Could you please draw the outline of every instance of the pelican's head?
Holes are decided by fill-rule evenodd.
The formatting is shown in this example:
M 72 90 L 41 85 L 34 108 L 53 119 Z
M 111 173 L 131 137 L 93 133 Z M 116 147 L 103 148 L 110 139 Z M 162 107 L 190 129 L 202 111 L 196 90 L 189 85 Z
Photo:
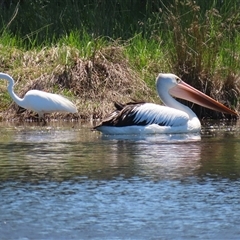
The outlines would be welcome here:
M 156 86 L 160 97 L 165 96 L 166 98 L 166 93 L 178 98 L 184 99 L 200 105 L 207 108 L 217 111 L 238 116 L 236 112 L 232 110 L 203 93 L 189 85 L 182 80 L 177 76 L 175 74 L 169 73 L 160 73 L 157 78 L 156 81 Z
M 162 90 L 167 91 L 167 92 L 178 84 L 178 82 L 182 81 L 179 77 L 174 74 L 170 73 L 160 73 L 156 79 L 156 83 L 157 89 L 161 91 Z

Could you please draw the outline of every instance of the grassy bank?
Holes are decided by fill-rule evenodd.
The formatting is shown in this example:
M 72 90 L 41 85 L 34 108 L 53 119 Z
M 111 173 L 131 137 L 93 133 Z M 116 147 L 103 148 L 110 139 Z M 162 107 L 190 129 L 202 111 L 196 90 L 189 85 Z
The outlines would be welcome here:
M 23 96 L 27 90 L 35 88 L 65 95 L 77 105 L 81 118 L 102 118 L 112 109 L 112 101 L 128 101 L 132 98 L 158 102 L 155 89 L 155 78 L 159 72 L 174 72 L 187 82 L 221 102 L 234 109 L 239 110 L 240 82 L 240 7 L 238 1 L 234 1 L 229 4 L 225 0 L 221 5 L 216 1 L 161 1 L 152 3 L 152 1 L 123 1 L 100 1 L 82 1 L 78 3 L 74 1 L 39 1 L 28 4 L 23 2 L 7 5 L 1 8 L 2 20 L 0 35 L 0 64 L 2 72 L 6 72 L 13 76 L 17 82 L 15 89 L 19 96 Z M 0 106 L 2 118 L 27 117 L 30 113 L 15 114 L 20 111 L 12 101 L 6 91 L 6 83 L 0 81 Z M 194 105 L 193 110 L 201 117 L 221 117 L 221 114 Z M 53 114 L 52 117 L 59 117 L 59 114 Z M 72 117 L 67 114 L 62 117 Z
M 91 48 L 91 55 L 87 56 L 82 56 L 83 52 L 72 46 L 62 43 L 53 47 L 48 47 L 41 49 L 36 49 L 25 51 L 12 47 L 0 46 L 0 51 L 2 58 L 2 69 L 13 76 L 16 82 L 15 91 L 22 98 L 29 89 L 37 89 L 61 94 L 67 96 L 70 100 L 74 102 L 79 110 L 78 116 L 57 113 L 50 116 L 53 118 L 67 118 L 96 119 L 101 118 L 111 111 L 113 105 L 113 101 L 129 101 L 133 98 L 138 99 L 144 98 L 150 101 L 154 101 L 154 97 L 153 91 L 142 79 L 140 74 L 132 68 L 130 63 L 125 56 L 125 50 L 123 46 L 113 43 L 106 46 L 102 43 L 97 49 L 95 47 Z M 4 81 L 1 81 L 0 88 L 1 103 L 0 103 L 2 119 L 22 119 L 27 118 L 32 114 L 27 111 L 23 113 L 21 109 L 12 101 L 6 89 L 7 85 Z

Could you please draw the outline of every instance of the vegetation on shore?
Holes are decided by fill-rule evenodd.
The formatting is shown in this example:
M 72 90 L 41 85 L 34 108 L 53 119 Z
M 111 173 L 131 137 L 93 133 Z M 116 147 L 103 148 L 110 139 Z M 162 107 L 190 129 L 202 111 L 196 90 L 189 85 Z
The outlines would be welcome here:
M 19 96 L 23 96 L 27 90 L 34 88 L 65 95 L 77 105 L 80 118 L 103 118 L 112 108 L 112 101 L 128 102 L 131 98 L 149 101 L 160 102 L 155 91 L 155 78 L 159 72 L 173 72 L 181 77 L 185 81 L 233 109 L 239 111 L 240 87 L 240 8 L 238 0 L 220 2 L 212 0 L 184 1 L 162 1 L 138 0 L 108 1 L 58 1 L 36 0 L 29 3 L 22 1 L 2 1 L 0 33 L 0 71 L 11 74 L 17 83 L 15 89 Z M 0 110 L 2 119 L 23 118 L 30 116 L 29 112 L 18 114 L 21 110 L 13 103 L 6 89 L 6 83 L 0 80 Z M 194 105 L 193 109 L 199 117 L 220 117 L 224 115 Z M 55 113 L 50 117 L 58 117 L 71 118 L 76 116 Z

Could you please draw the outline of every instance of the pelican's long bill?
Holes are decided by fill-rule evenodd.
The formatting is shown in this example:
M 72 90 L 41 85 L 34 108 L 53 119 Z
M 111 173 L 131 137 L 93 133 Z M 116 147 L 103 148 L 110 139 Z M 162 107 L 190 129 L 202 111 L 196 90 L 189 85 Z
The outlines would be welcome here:
M 234 111 L 232 110 L 210 97 L 196 89 L 184 82 L 185 81 L 180 80 L 177 85 L 169 90 L 169 93 L 175 97 L 187 100 L 207 108 L 217 111 L 238 116 L 238 114 Z

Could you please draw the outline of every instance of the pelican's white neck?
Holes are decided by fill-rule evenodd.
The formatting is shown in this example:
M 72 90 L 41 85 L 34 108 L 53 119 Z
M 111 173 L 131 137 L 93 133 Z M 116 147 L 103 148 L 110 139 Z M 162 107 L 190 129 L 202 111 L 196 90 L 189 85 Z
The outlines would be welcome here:
M 13 78 L 7 74 L 3 73 L 0 73 L 0 79 L 4 79 L 8 81 L 8 86 L 7 88 L 10 95 L 15 102 L 22 107 L 25 107 L 21 105 L 23 104 L 22 103 L 23 99 L 19 98 L 14 92 L 13 87 L 15 83 L 14 82 Z

